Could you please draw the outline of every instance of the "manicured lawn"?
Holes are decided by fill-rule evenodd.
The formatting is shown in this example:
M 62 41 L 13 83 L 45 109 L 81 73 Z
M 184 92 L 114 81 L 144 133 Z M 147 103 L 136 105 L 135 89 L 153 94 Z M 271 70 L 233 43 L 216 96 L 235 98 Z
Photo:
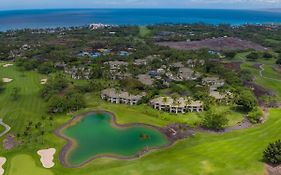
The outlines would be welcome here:
M 266 123 L 252 128 L 225 134 L 215 134 L 199 133 L 192 138 L 186 139 L 179 142 L 169 148 L 153 152 L 139 159 L 130 161 L 106 159 L 99 159 L 80 169 L 65 169 L 61 167 L 55 168 L 53 171 L 58 174 L 64 174 L 73 175 L 77 174 L 84 175 L 93 174 L 97 175 L 116 174 L 154 174 L 158 175 L 167 174 L 187 174 L 194 175 L 198 174 L 235 175 L 253 174 L 257 175 L 261 175 L 265 174 L 264 166 L 261 160 L 263 151 L 270 142 L 280 139 L 281 125 L 280 109 L 272 109 L 270 112 L 270 117 Z
M 0 125 L 0 133 L 1 133 L 5 130 L 4 126 Z
M 26 122 L 39 120 L 46 112 L 46 105 L 44 101 L 40 98 L 39 93 L 40 89 L 43 85 L 40 85 L 40 81 L 43 77 L 37 73 L 33 72 L 21 72 L 16 70 L 16 66 L 6 68 L 0 67 L 0 79 L 2 82 L 2 78 L 10 78 L 14 81 L 6 84 L 6 88 L 4 92 L 0 94 L 0 118 L 3 118 L 5 122 L 12 127 L 11 132 L 20 132 Z M 11 95 L 13 88 L 19 88 L 20 91 L 18 100 L 12 100 Z
M 105 102 L 105 101 L 101 100 L 98 94 L 88 94 L 86 95 L 89 108 L 85 110 L 87 111 L 95 109 L 106 110 L 113 112 L 118 118 L 118 123 L 122 124 L 135 122 L 149 124 L 153 123 L 157 126 L 165 126 L 177 122 L 184 123 L 193 126 L 197 125 L 202 121 L 201 116 L 205 113 L 195 113 L 177 114 L 173 114 L 161 111 L 156 110 L 147 105 L 131 106 L 118 104 L 118 105 Z M 221 106 L 217 109 L 223 112 L 227 112 L 227 117 L 229 120 L 229 126 L 232 126 L 243 120 L 243 113 L 237 112 L 233 110 L 228 106 Z
M 247 62 L 245 64 L 244 62 L 241 66 L 242 69 L 248 70 L 252 72 L 256 79 L 256 83 L 268 89 L 274 90 L 279 98 L 280 100 L 281 98 L 281 88 L 280 84 L 281 82 L 274 80 L 266 78 L 260 76 L 259 71 L 259 70 L 254 68 L 253 65 L 255 63 Z M 267 68 L 270 66 L 266 65 L 265 68 L 264 75 L 265 75 L 270 78 L 278 78 L 276 74 L 278 73 L 272 70 L 274 69 Z
M 249 54 L 249 52 L 243 52 L 245 53 L 241 53 L 237 54 L 234 60 L 239 61 L 243 61 L 243 64 L 241 64 L 241 69 L 247 70 L 251 72 L 255 77 L 256 78 L 255 82 L 265 88 L 270 89 L 276 92 L 276 93 L 280 100 L 281 98 L 281 88 L 280 83 L 281 79 L 281 74 L 274 70 L 275 65 L 276 67 L 275 61 L 277 60 L 273 59 L 259 59 L 253 62 L 246 59 L 247 54 Z M 264 64 L 264 70 L 262 73 L 264 77 L 261 77 L 259 71 L 259 69 L 254 68 L 254 66 L 253 65 L 258 63 L 260 64 Z M 268 79 L 271 78 L 273 79 Z M 277 80 L 272 80 L 275 79 Z M 280 81 L 276 81 L 279 80 L 280 80 Z
M 43 168 L 38 165 L 36 165 L 34 160 L 33 157 L 30 156 L 25 154 L 18 154 L 10 160 L 9 165 L 10 165 L 8 168 L 7 175 L 51 175 L 55 174 L 51 171 Z M 39 160 L 39 157 L 38 158 Z
M 52 133 L 48 133 L 44 136 L 46 141 L 43 145 L 34 144 L 35 149 L 25 147 L 20 149 L 7 152 L 0 148 L 0 155 L 7 157 L 8 161 L 5 167 L 8 175 L 28 175 L 32 174 L 41 175 L 50 175 L 54 174 L 63 175 L 79 175 L 136 174 L 173 174 L 194 175 L 199 174 L 232 175 L 251 174 L 261 175 L 265 173 L 264 167 L 261 161 L 263 151 L 268 143 L 281 138 L 281 109 L 272 109 L 268 120 L 264 124 L 248 129 L 222 134 L 197 133 L 194 137 L 183 140 L 168 148 L 163 149 L 147 154 L 143 157 L 135 160 L 128 160 L 98 159 L 93 161 L 84 167 L 76 169 L 72 169 L 64 168 L 60 163 L 58 157 L 60 151 L 65 143 L 65 141 L 57 137 Z M 0 78 L 7 76 L 15 80 L 7 84 L 7 88 L 4 93 L 0 95 L 0 115 L 4 117 L 6 122 L 12 127 L 12 132 L 16 132 L 21 131 L 25 123 L 31 120 L 40 120 L 41 116 L 46 114 L 46 103 L 40 98 L 39 93 L 41 87 L 40 80 L 42 76 L 34 72 L 28 72 L 22 73 L 17 71 L 15 67 L 0 68 Z M 175 115 L 157 111 L 145 105 L 136 106 L 118 105 L 107 103 L 101 100 L 97 94 L 85 94 L 89 108 L 76 113 L 98 109 L 104 109 L 116 113 L 118 123 L 145 123 L 160 126 L 164 126 L 171 123 L 181 122 L 193 125 L 200 122 L 200 116 L 196 113 L 191 113 L 183 115 Z M 46 170 L 42 168 L 36 152 L 38 148 L 46 148 L 54 146 L 57 150 L 55 157 L 56 166 L 50 170 Z M 73 115 L 55 116 L 55 123 L 57 127 L 69 120 Z M 232 124 L 242 119 L 242 114 L 233 111 L 227 114 Z M 10 94 L 13 87 L 21 88 L 19 100 L 15 101 L 11 100 Z M 221 106 L 217 109 L 229 111 L 228 107 Z M 263 79 L 264 83 L 270 83 Z
M 139 33 L 140 36 L 143 37 L 144 37 L 150 34 L 151 31 L 146 27 L 144 26 L 140 26 L 142 27 L 139 27 L 140 32 Z

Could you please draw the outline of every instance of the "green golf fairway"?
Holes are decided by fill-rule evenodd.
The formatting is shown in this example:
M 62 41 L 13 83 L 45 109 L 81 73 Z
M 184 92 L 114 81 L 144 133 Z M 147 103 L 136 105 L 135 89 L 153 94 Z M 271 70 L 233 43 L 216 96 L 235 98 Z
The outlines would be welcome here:
M 63 130 L 63 134 L 72 140 L 74 144 L 71 147 L 67 152 L 66 161 L 70 166 L 78 166 L 98 156 L 116 156 L 120 158 L 129 158 L 135 156 L 142 150 L 166 145 L 168 142 L 167 138 L 157 130 L 147 127 L 143 126 L 121 127 L 116 126 L 112 121 L 112 115 L 105 113 L 93 113 L 81 118 L 78 122 L 71 125 L 67 128 Z

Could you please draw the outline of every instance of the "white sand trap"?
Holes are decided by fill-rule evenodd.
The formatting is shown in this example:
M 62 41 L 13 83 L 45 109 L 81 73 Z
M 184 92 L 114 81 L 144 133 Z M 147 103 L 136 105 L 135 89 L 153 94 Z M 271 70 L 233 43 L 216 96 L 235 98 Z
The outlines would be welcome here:
M 6 158 L 4 157 L 0 157 L 0 175 L 3 175 L 4 174 L 4 170 L 2 166 L 6 163 Z
M 12 64 L 6 64 L 2 66 L 5 68 L 12 66 L 14 65 Z
M 13 81 L 13 79 L 7 78 L 3 78 L 2 80 L 4 83 L 8 83 Z
M 47 83 L 47 79 L 41 79 L 41 83 L 39 84 L 43 85 Z
M 51 168 L 55 165 L 53 161 L 55 152 L 56 152 L 56 149 L 54 148 L 49 148 L 51 149 L 46 149 L 40 150 L 36 153 L 41 156 L 40 160 L 44 168 Z

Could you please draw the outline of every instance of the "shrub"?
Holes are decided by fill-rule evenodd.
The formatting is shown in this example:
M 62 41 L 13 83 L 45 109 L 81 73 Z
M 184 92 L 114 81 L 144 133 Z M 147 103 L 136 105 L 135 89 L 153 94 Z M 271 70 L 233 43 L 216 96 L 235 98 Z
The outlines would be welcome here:
M 246 59 L 253 60 L 257 60 L 259 58 L 259 54 L 256 52 L 252 52 L 246 56 L 248 58 Z
M 208 110 L 210 111 L 207 111 L 203 118 L 203 123 L 202 121 L 203 126 L 210 129 L 219 130 L 223 129 L 228 123 L 228 119 L 227 119 L 225 114 L 224 113 L 213 110 Z
M 276 64 L 281 65 L 281 58 L 279 58 L 278 60 L 277 58 Z
M 239 93 L 239 95 L 237 99 L 236 100 L 236 104 L 241 106 L 247 111 L 251 111 L 256 107 L 258 103 L 257 104 L 257 100 L 256 98 L 251 91 L 243 89 L 240 89 L 238 93 Z
M 281 164 L 281 140 L 279 140 L 273 143 L 270 143 L 266 149 L 263 154 L 263 157 L 264 161 L 270 164 L 277 165 Z
M 263 113 L 261 109 L 257 107 L 255 108 L 251 111 L 248 113 L 248 118 L 250 121 L 250 122 L 255 124 L 256 123 L 260 122 L 260 118 L 262 117 Z

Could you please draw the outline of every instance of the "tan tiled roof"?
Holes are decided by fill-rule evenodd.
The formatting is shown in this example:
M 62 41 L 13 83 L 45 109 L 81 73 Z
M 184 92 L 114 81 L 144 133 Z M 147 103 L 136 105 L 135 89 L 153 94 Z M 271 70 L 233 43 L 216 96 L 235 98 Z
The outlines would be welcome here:
M 118 92 L 116 89 L 112 88 L 108 89 L 106 89 L 101 92 L 101 94 L 110 98 L 120 98 L 130 100 L 140 100 L 144 95 L 145 97 L 145 93 L 139 94 L 141 95 L 134 95 L 130 94 L 127 92 L 122 91 Z
M 192 106 L 196 107 L 201 106 L 204 104 L 200 101 L 195 101 L 185 98 L 182 97 L 174 100 L 173 98 L 169 97 L 160 97 L 156 98 L 150 101 L 153 104 L 166 105 L 172 107 L 181 107 L 183 108 L 187 106 Z

